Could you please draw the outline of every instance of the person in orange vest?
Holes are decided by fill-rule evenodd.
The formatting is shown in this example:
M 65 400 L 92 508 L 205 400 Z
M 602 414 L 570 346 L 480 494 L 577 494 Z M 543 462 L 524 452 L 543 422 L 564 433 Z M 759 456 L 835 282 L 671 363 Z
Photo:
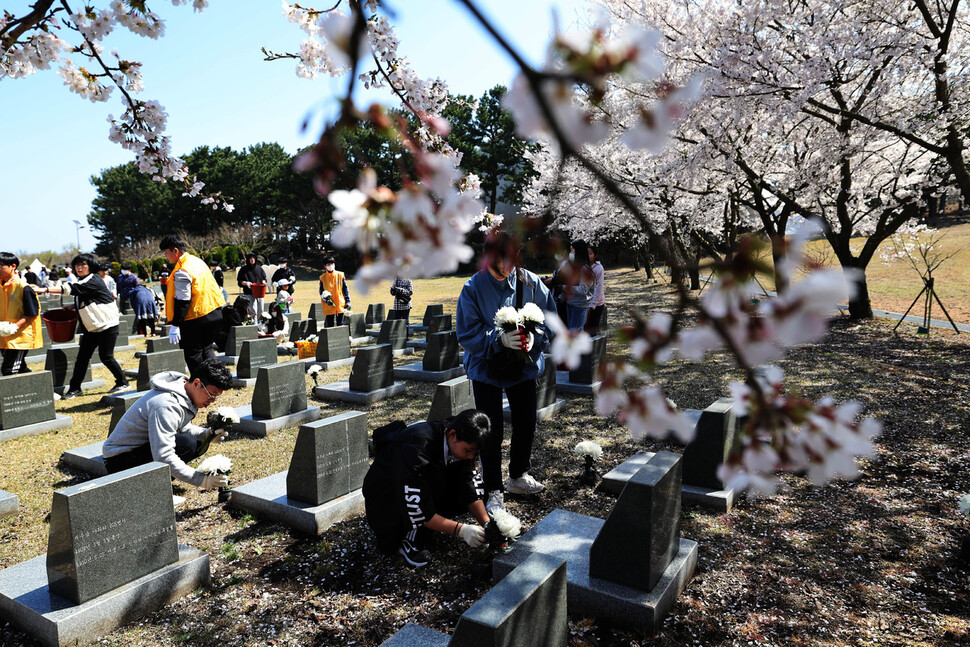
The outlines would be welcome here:
M 2 292 L 0 303 L 0 322 L 4 322 L 6 330 L 0 330 L 0 352 L 2 359 L 0 366 L 0 374 L 6 376 L 29 372 L 25 360 L 28 350 L 40 348 L 43 342 L 38 300 L 34 288 L 17 275 L 19 257 L 7 252 L 0 252 L 0 288 Z
M 159 247 L 173 267 L 165 297 L 167 323 L 171 326 L 169 336 L 171 343 L 178 343 L 183 352 L 190 375 L 194 376 L 203 361 L 216 359 L 212 345 L 222 327 L 222 307 L 226 304 L 223 294 L 205 261 L 186 252 L 187 244 L 176 235 L 167 235 L 161 241 Z
M 344 273 L 335 270 L 335 257 L 331 254 L 324 258 L 325 272 L 319 276 L 319 290 L 321 298 L 322 312 L 325 317 L 324 327 L 330 327 L 344 325 L 344 311 L 351 308 L 349 291 Z

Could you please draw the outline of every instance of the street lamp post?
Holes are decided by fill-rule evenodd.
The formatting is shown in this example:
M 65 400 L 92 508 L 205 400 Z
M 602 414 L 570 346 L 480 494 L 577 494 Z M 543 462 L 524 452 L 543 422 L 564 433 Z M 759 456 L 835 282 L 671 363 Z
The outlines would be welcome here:
M 79 253 L 81 249 L 79 238 L 79 230 L 84 227 L 79 220 L 74 219 L 73 221 L 76 226 L 77 247 Z

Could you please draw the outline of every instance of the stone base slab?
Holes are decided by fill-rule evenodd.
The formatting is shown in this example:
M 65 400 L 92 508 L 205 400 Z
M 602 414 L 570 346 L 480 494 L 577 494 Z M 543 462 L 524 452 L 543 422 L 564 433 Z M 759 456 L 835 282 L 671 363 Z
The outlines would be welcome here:
M 90 644 L 119 627 L 138 618 L 153 612 L 198 589 L 210 585 L 210 566 L 207 553 L 179 544 L 179 561 L 80 605 L 76 605 L 49 592 L 45 554 L 28 561 L 0 571 L 0 615 L 48 647 L 61 647 Z
M 365 336 L 361 337 L 350 337 L 349 339 L 351 344 L 354 345 L 365 344 L 369 344 L 373 342 L 373 338 L 369 336 Z
M 735 499 L 735 493 L 734 489 L 713 490 L 684 484 L 682 488 L 682 503 L 693 504 L 725 514 L 732 509 Z M 605 475 L 598 487 L 599 491 L 618 496 L 626 483 L 655 453 L 649 452 L 640 452 L 620 464 Z
M 102 455 L 103 440 L 88 445 L 64 451 L 61 455 L 60 460 L 66 466 L 71 468 L 91 475 L 97 477 L 105 476 L 107 473 Z
M 118 352 L 131 351 L 135 350 L 136 346 L 132 344 L 125 344 L 127 345 L 116 346 L 113 348 L 114 352 Z
M 19 511 L 19 500 L 17 496 L 9 492 L 0 489 L 0 516 L 5 516 L 15 514 Z
M 380 647 L 447 647 L 450 640 L 450 636 L 432 629 L 426 628 L 416 624 L 408 623 L 390 638 L 382 643 Z
M 537 410 L 537 421 L 545 421 L 550 420 L 567 405 L 565 399 L 558 399 L 551 404 L 541 409 Z M 511 420 L 511 412 L 507 398 L 503 397 L 503 410 L 504 418 L 507 422 Z
M 232 380 L 232 384 L 233 388 L 238 388 L 251 387 L 255 385 L 257 378 L 254 377 L 250 378 L 240 378 L 233 374 Z
M 4 442 L 10 440 L 23 436 L 36 435 L 59 429 L 70 427 L 72 424 L 72 417 L 55 413 L 55 418 L 47 421 L 6 429 L 0 429 L 0 442 Z
M 105 387 L 107 381 L 99 379 L 95 379 L 86 382 L 82 382 L 80 387 L 82 392 L 85 392 Z M 60 395 L 62 395 L 69 390 L 69 385 L 65 385 L 61 386 L 57 386 L 53 387 L 54 392 Z
M 286 490 L 286 479 L 288 472 L 284 471 L 232 489 L 229 502 L 232 506 L 245 511 L 263 515 L 307 534 L 319 535 L 338 522 L 364 513 L 364 499 L 360 489 L 354 491 L 319 506 L 314 506 L 287 498 Z
M 698 544 L 693 541 L 681 538 L 678 552 L 655 587 L 650 591 L 643 591 L 589 576 L 589 549 L 604 523 L 601 519 L 556 509 L 514 543 L 511 552 L 497 555 L 493 562 L 493 583 L 509 573 L 535 551 L 567 561 L 567 590 L 568 612 L 573 615 L 603 619 L 613 625 L 653 633 L 660 629 L 663 619 L 670 611 L 696 568 Z
M 556 389 L 557 393 L 564 393 L 580 395 L 595 395 L 599 390 L 602 381 L 596 381 L 590 384 L 574 383 L 569 381 L 569 371 L 556 371 Z
M 46 362 L 46 352 L 41 354 L 32 356 L 29 355 L 25 357 L 25 363 L 29 365 Z
M 391 386 L 368 392 L 354 391 L 350 390 L 349 381 L 341 381 L 333 383 L 314 387 L 313 394 L 318 400 L 348 402 L 358 404 L 371 404 L 403 393 L 406 389 L 406 385 L 402 382 L 394 382 Z
M 238 360 L 238 356 L 228 356 L 224 353 L 215 353 L 215 359 L 219 361 L 225 365 L 233 365 L 237 364 Z
M 137 395 L 140 397 L 149 391 L 135 391 L 133 387 L 131 390 L 113 394 L 107 394 L 103 396 L 100 401 L 101 406 L 109 407 L 113 407 L 125 396 Z
M 393 375 L 395 379 L 408 379 L 417 381 L 432 382 L 437 383 L 459 377 L 465 374 L 465 367 L 459 364 L 457 367 L 441 371 L 428 371 L 424 370 L 422 361 L 409 364 L 393 368 Z
M 328 361 L 319 361 L 313 358 L 305 358 L 304 360 L 306 369 L 313 365 L 317 365 L 321 366 L 322 370 L 329 370 L 341 366 L 352 365 L 355 359 L 354 357 L 343 358 L 343 359 Z
M 237 431 L 251 436 L 264 437 L 269 433 L 289 427 L 293 427 L 317 420 L 322 416 L 321 407 L 311 405 L 305 410 L 275 418 L 253 418 L 251 404 L 235 409 L 240 418 L 239 422 L 233 424 L 233 431 Z

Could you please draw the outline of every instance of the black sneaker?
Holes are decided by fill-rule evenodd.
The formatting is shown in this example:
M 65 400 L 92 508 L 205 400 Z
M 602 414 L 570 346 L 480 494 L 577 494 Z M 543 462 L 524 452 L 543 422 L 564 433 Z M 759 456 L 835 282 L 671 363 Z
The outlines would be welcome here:
M 419 549 L 415 544 L 408 540 L 402 540 L 399 552 L 404 558 L 407 563 L 413 567 L 418 568 L 425 566 L 431 561 L 431 555 L 429 551 L 425 549 Z
M 83 391 L 79 390 L 70 390 L 66 392 L 62 396 L 62 400 L 68 400 L 83 395 Z
M 131 387 L 129 383 L 123 384 L 117 384 L 106 393 L 113 394 L 125 392 L 130 391 Z

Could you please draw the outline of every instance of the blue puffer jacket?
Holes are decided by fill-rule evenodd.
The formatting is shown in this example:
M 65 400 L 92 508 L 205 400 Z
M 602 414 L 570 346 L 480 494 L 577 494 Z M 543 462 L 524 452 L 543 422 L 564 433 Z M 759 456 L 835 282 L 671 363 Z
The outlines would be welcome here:
M 485 268 L 472 276 L 464 285 L 458 300 L 456 318 L 457 339 L 464 349 L 464 365 L 469 379 L 486 383 L 503 388 L 528 380 L 534 380 L 542 373 L 544 366 L 543 350 L 551 338 L 550 330 L 545 326 L 545 334 L 535 340 L 530 354 L 534 361 L 525 365 L 521 378 L 507 382 L 499 382 L 490 377 L 487 370 L 487 359 L 502 350 L 501 333 L 496 330 L 494 323 L 495 313 L 502 307 L 515 305 L 515 291 L 519 273 L 523 281 L 523 294 L 522 305 L 533 302 L 545 312 L 556 313 L 556 305 L 550 292 L 534 273 L 521 269 L 513 273 L 504 281 L 498 280 Z

